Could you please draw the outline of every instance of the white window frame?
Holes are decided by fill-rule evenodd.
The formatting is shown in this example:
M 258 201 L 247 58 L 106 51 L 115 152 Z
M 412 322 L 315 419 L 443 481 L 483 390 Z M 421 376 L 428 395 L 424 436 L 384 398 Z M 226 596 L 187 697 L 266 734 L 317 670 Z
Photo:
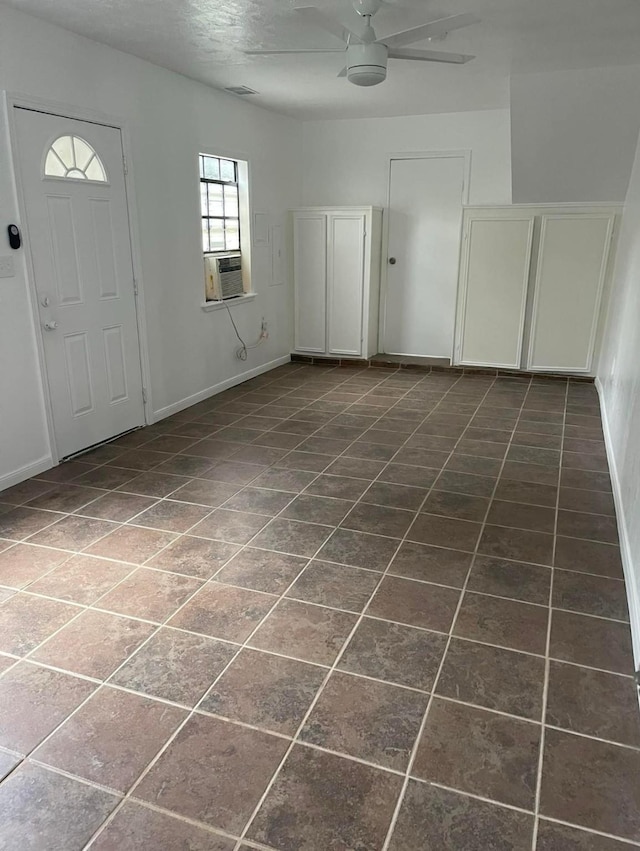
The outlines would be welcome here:
M 207 227 L 207 240 L 209 244 L 208 250 L 203 246 L 204 255 L 230 253 L 240 250 L 241 227 L 240 218 L 240 199 L 239 164 L 238 160 L 224 157 L 219 157 L 204 153 L 199 153 L 199 174 L 201 198 L 201 220 L 209 223 L 213 220 L 221 222 L 225 246 L 221 248 L 212 248 L 209 227 Z M 214 216 L 210 214 L 209 209 L 205 209 L 202 203 L 202 185 L 222 187 L 222 216 Z M 223 162 L 233 164 L 234 174 L 234 181 L 225 180 L 221 177 L 215 178 L 209 178 L 205 176 L 204 159 L 217 160 L 219 174 Z M 227 215 L 225 203 L 226 187 L 234 188 L 237 201 L 238 216 Z M 238 221 L 238 247 L 227 247 L 227 224 L 231 221 Z
M 197 183 L 198 225 L 198 241 L 201 257 L 210 255 L 202 252 L 200 181 L 200 155 L 209 156 L 235 161 L 237 165 L 238 187 L 239 191 L 240 253 L 242 257 L 242 266 L 244 289 L 245 295 L 232 300 L 234 304 L 251 301 L 255 298 L 256 294 L 252 286 L 252 267 L 251 244 L 252 234 L 250 201 L 251 197 L 251 164 L 249 156 L 246 152 L 230 150 L 206 145 L 200 145 L 194 160 Z M 201 305 L 202 310 L 209 311 L 217 309 L 218 302 L 209 302 L 205 299 Z M 238 252 L 212 252 L 213 256 Z

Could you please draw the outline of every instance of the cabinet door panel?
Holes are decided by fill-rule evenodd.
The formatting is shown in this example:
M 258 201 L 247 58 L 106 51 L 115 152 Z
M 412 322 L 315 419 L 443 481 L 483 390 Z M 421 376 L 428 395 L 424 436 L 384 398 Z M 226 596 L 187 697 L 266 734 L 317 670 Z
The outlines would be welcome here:
M 464 364 L 519 368 L 521 355 L 524 319 L 534 220 L 532 215 L 519 218 L 479 218 L 470 220 L 467 226 L 460 295 L 461 302 L 458 335 L 458 362 Z
M 326 267 L 327 251 L 326 228 L 326 215 L 322 213 L 316 214 L 295 214 L 294 219 L 294 253 L 295 349 L 304 352 L 326 353 Z
M 365 215 L 334 215 L 330 214 L 328 218 L 328 266 L 327 273 L 328 295 L 328 349 L 330 354 L 360 356 L 362 352 L 362 323 L 364 271 L 364 251 Z
M 544 370 L 566 370 L 589 372 L 591 365 L 595 336 L 614 216 L 605 214 L 543 216 L 540 241 L 528 362 L 528 368 Z

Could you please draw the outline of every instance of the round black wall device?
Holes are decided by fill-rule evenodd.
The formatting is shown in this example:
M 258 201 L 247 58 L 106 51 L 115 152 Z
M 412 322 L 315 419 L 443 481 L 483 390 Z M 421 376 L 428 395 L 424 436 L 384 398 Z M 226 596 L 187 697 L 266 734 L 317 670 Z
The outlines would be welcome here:
M 19 229 L 16 224 L 9 224 L 7 229 L 9 240 L 10 247 L 13 249 L 19 249 L 21 246 L 21 237 Z

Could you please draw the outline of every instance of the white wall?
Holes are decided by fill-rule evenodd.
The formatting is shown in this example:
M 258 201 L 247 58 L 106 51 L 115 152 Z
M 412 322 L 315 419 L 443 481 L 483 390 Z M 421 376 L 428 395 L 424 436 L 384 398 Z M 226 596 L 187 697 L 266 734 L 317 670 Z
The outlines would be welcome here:
M 483 111 L 386 118 L 305 122 L 303 126 L 303 203 L 310 205 L 387 205 L 388 157 L 390 153 L 446 150 L 472 150 L 470 204 L 511 204 L 511 166 L 509 109 Z
M 640 65 L 528 74 L 514 74 L 511 79 L 511 99 L 513 191 L 513 203 L 588 202 L 623 202 L 628 185 L 640 124 Z
M 617 498 L 618 517 L 626 571 L 636 655 L 636 659 L 640 662 L 640 145 L 639 141 L 622 219 L 614 278 L 601 357 L 598 369 L 598 381 L 608 440 L 609 459 Z
M 234 308 L 239 327 L 250 343 L 257 338 L 263 314 L 270 325 L 270 340 L 242 363 L 234 358 L 235 339 L 226 311 L 202 312 L 203 284 L 196 157 L 200 150 L 233 154 L 249 160 L 253 209 L 272 214 L 272 222 L 282 221 L 286 210 L 300 202 L 300 125 L 296 121 L 271 113 L 118 51 L 77 36 L 0 5 L 0 89 L 108 113 L 127 122 L 131 143 L 151 368 L 151 395 L 153 411 L 160 411 L 250 369 L 290 353 L 291 320 L 287 286 L 269 287 L 270 251 L 266 248 L 253 248 L 253 287 L 259 294 L 255 301 Z M 9 481 L 6 477 L 48 453 L 44 412 L 23 252 L 16 253 L 17 277 L 0 281 L 0 430 L 0 488 Z M 6 115 L 0 113 L 0 240 L 7 223 L 19 220 L 7 142 Z M 10 253 L 5 243 L 0 243 L 0 253 Z
M 14 252 L 9 248 L 6 236 L 6 226 L 17 220 L 13 177 L 11 169 L 7 167 L 9 160 L 9 141 L 7 129 L 0 104 L 0 252 L 2 256 L 13 255 L 16 265 L 16 277 L 0 279 L 0 491 L 3 475 L 24 469 L 23 478 L 41 471 L 49 466 L 50 448 L 45 422 L 45 413 L 38 357 L 33 327 L 31 307 L 25 280 L 22 251 Z M 2 48 L 0 35 L 0 58 Z

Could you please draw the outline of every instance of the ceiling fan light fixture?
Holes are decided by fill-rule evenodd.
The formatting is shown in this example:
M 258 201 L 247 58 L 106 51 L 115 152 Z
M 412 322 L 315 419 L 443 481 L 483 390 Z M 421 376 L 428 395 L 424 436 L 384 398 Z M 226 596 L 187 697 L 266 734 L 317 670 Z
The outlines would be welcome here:
M 348 69 L 347 76 L 347 80 L 355 85 L 363 87 L 369 87 L 380 84 L 386 79 L 387 73 L 387 69 L 379 66 L 357 66 Z
M 434 50 L 405 50 L 405 46 L 426 39 L 445 38 L 449 31 L 479 23 L 479 19 L 472 13 L 452 15 L 378 39 L 371 23 L 371 18 L 385 0 L 351 0 L 354 9 L 364 20 L 364 25 L 357 33 L 315 6 L 294 7 L 297 15 L 313 25 L 330 33 L 346 45 L 346 65 L 337 76 L 346 78 L 353 84 L 362 87 L 370 87 L 380 84 L 387 78 L 387 59 L 452 64 L 464 64 L 476 57 L 470 55 Z M 333 48 L 288 48 L 284 49 L 271 49 L 245 50 L 248 55 L 343 53 L 343 49 Z
M 350 44 L 347 50 L 347 79 L 356 86 L 369 87 L 383 83 L 387 75 L 387 68 L 388 48 L 383 44 Z

